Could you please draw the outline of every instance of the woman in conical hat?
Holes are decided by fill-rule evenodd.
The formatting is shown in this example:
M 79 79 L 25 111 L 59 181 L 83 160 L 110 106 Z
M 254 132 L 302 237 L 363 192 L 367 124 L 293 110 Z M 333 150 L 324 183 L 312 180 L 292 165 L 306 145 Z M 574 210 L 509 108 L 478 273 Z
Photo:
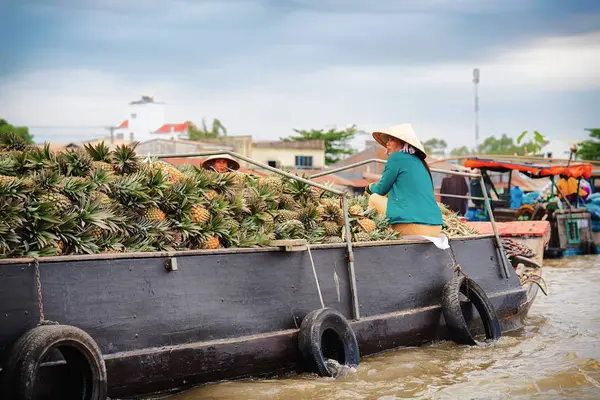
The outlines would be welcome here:
M 370 206 L 377 208 L 378 212 L 387 216 L 393 229 L 405 236 L 414 235 L 437 236 L 441 233 L 442 223 L 442 215 L 436 200 L 433 185 L 432 175 L 425 160 L 426 154 L 422 144 L 415 134 L 410 124 L 403 124 L 390 127 L 373 133 L 374 139 L 387 149 L 386 153 L 389 157 L 379 182 L 370 185 L 366 188 L 366 192 L 371 195 Z
M 221 173 L 238 170 L 240 166 L 238 162 L 233 158 L 228 155 L 223 154 L 219 155 L 212 156 L 206 159 L 202 164 L 203 168 L 209 170 L 215 171 Z

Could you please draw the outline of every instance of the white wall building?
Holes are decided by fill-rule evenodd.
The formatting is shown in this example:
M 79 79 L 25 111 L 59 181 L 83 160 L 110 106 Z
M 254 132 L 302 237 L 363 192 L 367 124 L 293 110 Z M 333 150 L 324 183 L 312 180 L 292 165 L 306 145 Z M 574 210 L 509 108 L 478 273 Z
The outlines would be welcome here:
M 165 104 L 161 102 L 156 102 L 152 96 L 142 96 L 140 100 L 130 102 L 128 109 L 127 119 L 121 123 L 114 133 L 116 137 L 128 140 L 143 141 L 150 140 L 156 137 L 154 133 L 165 124 Z

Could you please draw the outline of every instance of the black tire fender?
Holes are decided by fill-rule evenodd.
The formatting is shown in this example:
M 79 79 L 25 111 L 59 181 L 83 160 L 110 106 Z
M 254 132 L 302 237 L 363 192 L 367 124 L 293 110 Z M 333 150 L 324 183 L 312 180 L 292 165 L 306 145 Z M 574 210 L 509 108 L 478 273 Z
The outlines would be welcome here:
M 344 315 L 332 308 L 321 308 L 308 313 L 304 318 L 301 324 L 298 341 L 299 350 L 302 363 L 306 370 L 317 373 L 321 376 L 334 376 L 333 372 L 327 365 L 327 359 L 333 359 L 345 366 L 358 366 L 360 358 L 358 344 L 355 334 Z
M 79 379 L 73 379 L 73 385 L 70 389 L 69 397 L 64 399 L 103 400 L 107 399 L 107 375 L 106 368 L 101 351 L 95 341 L 84 331 L 76 327 L 65 325 L 42 325 L 30 330 L 20 337 L 12 347 L 10 351 L 2 373 L 2 386 L 7 399 L 18 400 L 34 400 L 36 379 L 42 362 L 51 351 L 58 350 L 66 362 L 69 373 L 77 374 Z
M 484 291 L 475 281 L 460 274 L 445 285 L 442 295 L 442 309 L 445 321 L 450 333 L 452 339 L 458 344 L 477 345 L 478 343 L 469 330 L 461 308 L 460 293 L 466 296 L 475 307 L 478 312 L 483 323 L 487 340 L 496 340 L 500 338 L 502 334 L 500 324 L 493 306 Z

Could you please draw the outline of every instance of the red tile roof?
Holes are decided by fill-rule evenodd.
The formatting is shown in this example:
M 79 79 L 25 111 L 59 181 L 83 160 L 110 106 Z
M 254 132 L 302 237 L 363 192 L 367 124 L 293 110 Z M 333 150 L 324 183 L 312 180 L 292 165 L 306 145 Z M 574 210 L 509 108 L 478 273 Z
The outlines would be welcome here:
M 190 124 L 189 122 L 184 122 L 186 123 L 174 124 L 165 124 L 155 131 L 155 133 L 163 133 L 180 132 L 185 132 Z
M 118 128 L 128 128 L 128 120 L 124 120 L 119 126 Z

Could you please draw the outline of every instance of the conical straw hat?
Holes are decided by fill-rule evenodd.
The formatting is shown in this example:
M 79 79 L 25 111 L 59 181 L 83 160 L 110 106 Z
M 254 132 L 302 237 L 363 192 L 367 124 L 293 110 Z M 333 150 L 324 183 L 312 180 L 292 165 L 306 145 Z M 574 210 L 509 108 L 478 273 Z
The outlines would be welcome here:
M 422 144 L 416 135 L 410 123 L 404 123 L 406 124 L 397 125 L 383 129 L 379 131 L 373 132 L 373 138 L 381 145 L 385 147 L 387 143 L 388 136 L 390 136 L 401 140 L 407 143 L 412 146 L 422 154 L 423 158 L 427 157 Z
M 228 161 L 228 167 L 233 170 L 237 170 L 241 167 L 240 166 L 237 160 L 236 160 L 230 156 L 225 154 L 221 154 L 223 155 L 217 155 L 209 157 L 205 160 L 204 160 L 202 164 L 203 168 L 211 170 L 212 165 L 216 159 L 224 159 Z

